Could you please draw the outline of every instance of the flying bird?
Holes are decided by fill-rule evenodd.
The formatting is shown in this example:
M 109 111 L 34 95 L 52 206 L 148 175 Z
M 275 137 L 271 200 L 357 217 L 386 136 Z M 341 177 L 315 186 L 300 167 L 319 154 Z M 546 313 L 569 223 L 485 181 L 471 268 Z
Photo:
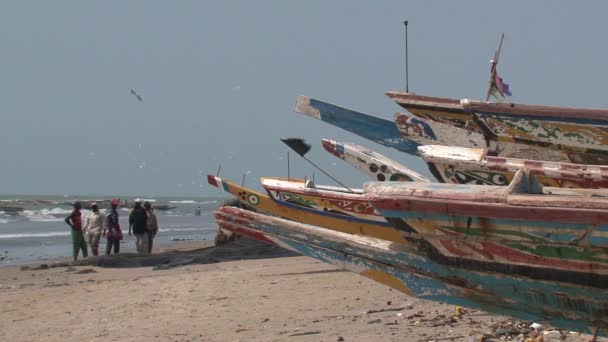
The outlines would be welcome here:
M 131 88 L 130 93 L 133 95 L 141 102 L 143 102 L 143 101 L 142 97 L 138 94 L 132 89 Z

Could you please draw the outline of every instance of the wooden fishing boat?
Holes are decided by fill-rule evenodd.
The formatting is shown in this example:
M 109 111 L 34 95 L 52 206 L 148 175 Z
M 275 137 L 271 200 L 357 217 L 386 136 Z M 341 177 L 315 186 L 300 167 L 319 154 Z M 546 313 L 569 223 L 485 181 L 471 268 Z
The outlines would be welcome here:
M 385 146 L 393 148 L 406 153 L 416 154 L 418 144 L 410 140 L 403 138 L 401 134 L 392 121 L 359 112 L 305 96 L 298 96 L 294 111 L 325 122 Z
M 418 147 L 419 154 L 426 162 L 431 172 L 439 181 L 447 183 L 468 184 L 508 185 L 517 171 L 524 168 L 530 171 L 543 186 L 571 188 L 608 189 L 608 167 L 599 165 L 589 165 L 540 161 L 490 156 L 485 149 L 479 149 L 434 145 L 428 145 Z
M 261 184 L 273 200 L 280 205 L 291 208 L 296 208 L 313 212 L 321 212 L 332 217 L 341 217 L 358 222 L 374 223 L 391 226 L 373 207 L 363 195 L 363 189 L 348 189 L 339 187 L 314 184 L 310 179 L 306 181 L 294 179 L 262 177 Z
M 414 181 L 431 182 L 428 178 L 378 153 L 359 145 L 327 139 L 322 139 L 322 144 L 325 150 L 336 157 L 346 162 L 358 170 L 362 172 L 369 178 L 376 181 Z
M 237 184 L 228 180 L 217 177 L 212 175 L 208 175 L 208 183 L 232 195 L 243 204 L 248 207 L 271 215 L 285 218 L 291 220 L 327 228 L 335 229 L 345 233 L 365 235 L 401 243 L 408 243 L 401 232 L 379 217 L 377 221 L 365 219 L 358 219 L 350 215 L 339 214 L 330 207 L 325 207 L 326 210 L 311 209 L 310 206 L 305 206 L 293 204 L 293 194 L 289 193 L 292 199 L 286 199 L 287 202 L 292 202 L 288 205 L 282 205 L 283 201 L 277 201 L 268 195 Z M 303 185 L 303 180 L 289 180 Z M 360 194 L 360 199 L 365 201 Z
M 541 281 L 560 282 L 604 289 L 608 288 L 608 199 L 604 190 L 569 189 L 565 191 L 555 188 L 542 188 L 531 174 L 519 170 L 508 187 L 479 185 L 463 185 L 408 182 L 394 183 L 368 183 L 365 187 L 365 196 L 382 216 L 409 234 L 410 242 L 415 244 L 430 258 L 440 263 L 454 265 L 476 271 L 517 275 Z
M 474 271 L 456 264 L 450 265 L 442 264 L 428 257 L 417 246 L 397 244 L 370 237 L 353 235 L 236 208 L 220 207 L 215 214 L 218 225 L 221 229 L 237 233 L 305 255 L 364 276 L 398 290 L 409 296 L 508 315 L 527 320 L 546 321 L 559 328 L 591 333 L 591 327 L 608 328 L 607 312 L 608 308 L 608 292 L 607 288 L 581 286 L 559 281 L 540 281 L 514 273 L 498 273 L 491 271 Z
M 8 215 L 16 215 L 24 211 L 24 209 L 23 207 L 11 206 L 0 206 L 0 211 L 1 211 Z
M 531 105 L 508 103 L 494 103 L 464 99 L 462 100 L 418 95 L 410 93 L 388 92 L 387 95 L 402 107 L 417 116 L 479 133 L 491 140 L 500 141 L 518 142 L 530 145 L 544 146 L 575 153 L 571 158 L 571 162 L 587 164 L 608 164 L 608 109 L 588 109 Z
M 454 146 L 472 148 L 482 148 L 488 150 L 488 154 L 504 157 L 536 160 L 540 160 L 562 162 L 569 162 L 573 159 L 577 160 L 581 158 L 571 158 L 571 153 L 561 150 L 544 146 L 532 145 L 517 142 L 499 141 L 487 139 L 483 134 L 435 121 L 413 116 L 403 113 L 395 113 L 395 123 L 404 138 L 416 142 L 420 145 L 439 145 Z

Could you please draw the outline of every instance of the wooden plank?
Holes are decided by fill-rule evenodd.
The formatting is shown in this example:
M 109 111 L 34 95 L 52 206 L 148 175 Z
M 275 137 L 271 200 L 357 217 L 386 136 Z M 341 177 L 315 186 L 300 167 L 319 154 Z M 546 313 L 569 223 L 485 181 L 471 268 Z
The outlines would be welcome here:
M 305 96 L 298 96 L 294 111 L 328 123 L 335 126 L 382 145 L 393 148 L 405 153 L 417 155 L 417 144 L 402 137 L 392 121 L 345 108 L 326 102 Z

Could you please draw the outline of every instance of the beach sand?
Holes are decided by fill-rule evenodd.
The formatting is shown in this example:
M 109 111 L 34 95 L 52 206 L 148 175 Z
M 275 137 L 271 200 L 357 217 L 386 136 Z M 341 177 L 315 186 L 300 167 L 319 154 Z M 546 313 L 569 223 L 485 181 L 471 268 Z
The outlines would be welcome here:
M 173 247 L 148 257 L 126 254 L 115 257 L 91 258 L 72 266 L 68 263 L 50 264 L 46 267 L 0 267 L 0 340 L 5 341 L 478 341 L 485 335 L 489 340 L 501 341 L 500 335 L 511 329 L 510 337 L 502 340 L 516 340 L 518 332 L 529 333 L 528 325 L 505 317 L 469 310 L 459 318 L 454 317 L 456 310 L 454 306 L 415 299 L 358 275 L 340 270 L 310 258 L 298 256 L 240 238 L 236 243 L 203 249 L 201 244 L 183 244 L 177 249 Z M 587 341 L 591 336 L 565 332 L 561 335 L 568 341 Z M 545 332 L 544 340 L 559 340 L 559 332 Z

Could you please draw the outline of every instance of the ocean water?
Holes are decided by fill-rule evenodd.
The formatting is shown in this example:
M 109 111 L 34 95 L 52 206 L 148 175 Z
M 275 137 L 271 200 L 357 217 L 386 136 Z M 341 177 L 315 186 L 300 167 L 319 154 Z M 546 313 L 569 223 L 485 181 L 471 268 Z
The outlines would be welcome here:
M 37 197 L 33 196 L 21 197 L 0 196 L 0 208 L 7 206 L 23 208 L 21 212 L 0 211 L 0 266 L 15 265 L 42 261 L 62 257 L 72 257 L 70 227 L 65 224 L 64 219 L 71 212 L 72 206 L 68 203 L 74 200 L 56 196 Z M 175 207 L 167 210 L 155 210 L 159 224 L 159 232 L 155 240 L 155 249 L 171 243 L 178 243 L 184 241 L 209 241 L 214 239 L 216 228 L 213 212 L 226 198 L 200 198 L 196 199 L 164 198 L 154 198 L 150 199 L 153 205 L 167 205 Z M 119 208 L 119 217 L 124 237 L 121 243 L 121 251 L 135 249 L 135 238 L 128 235 L 128 218 L 129 208 Z M 105 237 L 100 240 L 100 251 L 105 251 Z M 195 216 L 195 210 L 198 206 L 202 209 L 200 216 Z M 82 211 L 83 223 L 88 211 L 85 207 Z

